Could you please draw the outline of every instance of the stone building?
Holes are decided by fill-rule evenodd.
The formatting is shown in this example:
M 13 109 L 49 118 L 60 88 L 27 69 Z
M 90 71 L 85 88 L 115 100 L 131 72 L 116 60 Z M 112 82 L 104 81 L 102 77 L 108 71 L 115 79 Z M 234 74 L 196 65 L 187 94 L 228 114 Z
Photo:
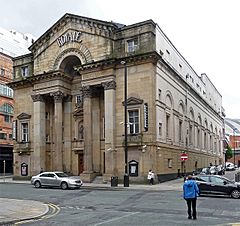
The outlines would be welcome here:
M 85 181 L 91 181 L 98 175 L 102 175 L 104 180 L 110 180 L 111 176 L 118 176 L 120 180 L 123 178 L 125 165 L 124 138 L 124 88 L 127 83 L 127 121 L 128 169 L 131 181 L 142 181 L 146 180 L 147 173 L 151 168 L 158 176 L 159 181 L 173 178 L 185 172 L 191 172 L 198 167 L 207 166 L 211 163 L 217 164 L 223 161 L 222 133 L 223 129 L 223 118 L 222 97 L 208 78 L 206 74 L 198 75 L 173 45 L 157 24 L 150 20 L 127 26 L 120 24 L 98 20 L 70 14 L 66 14 L 41 36 L 30 48 L 31 53 L 14 59 L 15 80 L 9 84 L 14 90 L 15 104 L 14 120 L 15 132 L 13 136 L 15 140 L 14 149 L 14 173 L 16 177 L 21 176 L 21 164 L 27 164 L 29 175 L 39 173 L 40 169 L 49 170 L 61 170 L 78 175 Z M 180 157 L 182 153 L 188 154 L 188 160 L 182 162 Z M 124 80 L 125 66 L 127 70 L 127 81 Z

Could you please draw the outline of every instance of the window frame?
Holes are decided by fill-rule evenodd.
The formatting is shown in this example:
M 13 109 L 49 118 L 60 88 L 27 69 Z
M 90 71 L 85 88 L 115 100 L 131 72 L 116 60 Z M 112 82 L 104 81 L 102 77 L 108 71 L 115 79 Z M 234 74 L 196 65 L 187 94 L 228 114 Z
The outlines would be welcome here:
M 30 136 L 29 131 L 29 121 L 21 121 L 20 124 L 20 132 L 21 142 L 26 143 L 28 143 L 30 139 L 29 138 L 29 134 Z M 27 125 L 27 127 L 25 128 L 23 128 L 23 125 Z M 25 129 L 27 129 L 27 132 L 22 131 Z
M 27 66 L 22 66 L 21 69 L 21 75 L 22 77 L 26 77 L 29 76 L 29 67 Z
M 139 47 L 139 42 L 138 38 L 131 38 L 133 39 L 128 39 L 126 42 L 126 52 L 129 53 L 133 53 L 137 51 Z
M 141 116 L 140 112 L 141 114 L 140 108 L 138 108 L 134 107 L 136 108 L 131 108 L 127 109 L 128 123 L 127 121 L 128 125 L 128 134 L 131 135 L 139 134 L 141 131 L 141 122 L 140 117 L 141 119 L 140 114 Z M 133 116 L 135 120 L 136 117 L 138 117 L 138 124 L 137 122 L 136 124 L 134 119 L 133 122 L 130 122 L 130 117 L 129 112 L 136 112 L 138 113 L 137 116 Z M 138 131 L 135 130 L 137 130 L 136 125 L 138 125 Z M 134 132 L 131 132 L 132 131 Z

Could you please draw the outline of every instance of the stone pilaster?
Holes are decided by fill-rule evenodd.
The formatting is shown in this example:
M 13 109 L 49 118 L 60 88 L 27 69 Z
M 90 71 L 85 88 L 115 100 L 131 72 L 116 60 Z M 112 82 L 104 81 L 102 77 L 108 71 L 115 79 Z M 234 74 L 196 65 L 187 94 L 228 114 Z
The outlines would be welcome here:
M 71 162 L 71 149 L 72 151 L 71 144 L 71 133 L 72 129 L 71 125 L 72 104 L 72 97 L 73 96 L 69 95 L 65 98 L 64 99 L 64 148 L 63 146 L 64 152 L 64 169 L 66 172 L 70 172 L 72 171 Z
M 115 92 L 116 85 L 115 81 L 111 81 L 109 82 L 103 83 L 104 89 L 104 95 L 105 115 L 105 145 L 106 169 L 106 173 L 104 176 L 104 180 L 110 180 L 110 176 L 117 175 L 117 161 L 116 157 L 117 157 L 116 153 L 115 144 L 115 121 L 116 109 L 115 111 L 116 103 L 116 90 Z
M 57 170 L 62 171 L 63 169 L 63 100 L 64 94 L 60 91 L 56 91 L 58 92 L 52 93 L 52 95 L 54 98 L 54 122 L 54 150 L 55 152 L 53 164 L 53 170 Z
M 46 152 L 45 154 L 46 148 L 46 137 L 45 110 L 45 104 L 43 96 L 38 94 L 39 95 L 32 95 L 33 105 L 34 116 L 33 123 L 33 145 L 34 149 L 33 158 L 33 175 L 37 174 L 39 173 L 41 169 L 46 169 L 46 164 L 45 166 L 46 158 Z

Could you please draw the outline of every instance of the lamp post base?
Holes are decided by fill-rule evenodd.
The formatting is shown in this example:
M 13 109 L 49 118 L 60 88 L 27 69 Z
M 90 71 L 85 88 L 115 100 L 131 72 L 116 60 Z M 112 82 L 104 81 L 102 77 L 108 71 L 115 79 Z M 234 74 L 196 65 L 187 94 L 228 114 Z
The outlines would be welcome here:
M 126 174 L 124 176 L 124 187 L 129 187 L 129 176 L 130 175 Z

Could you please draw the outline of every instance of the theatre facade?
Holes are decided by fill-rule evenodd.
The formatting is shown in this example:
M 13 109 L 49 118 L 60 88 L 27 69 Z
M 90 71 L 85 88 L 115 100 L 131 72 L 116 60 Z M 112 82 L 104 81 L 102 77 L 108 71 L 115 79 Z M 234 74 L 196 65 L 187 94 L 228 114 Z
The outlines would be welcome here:
M 127 165 L 130 181 L 145 181 L 149 169 L 153 170 L 161 181 L 173 178 L 187 172 L 192 172 L 195 168 L 223 163 L 223 147 L 222 143 L 224 111 L 222 107 L 222 98 L 218 91 L 205 74 L 198 75 L 173 45 L 157 24 L 150 20 L 127 26 L 120 24 L 98 20 L 70 14 L 65 14 L 30 47 L 31 53 L 14 59 L 14 81 L 8 84 L 14 91 L 15 104 L 13 126 L 14 152 L 14 177 L 33 176 L 42 170 L 47 171 L 58 170 L 80 175 L 83 181 L 92 181 L 97 176 L 103 176 L 103 181 L 109 181 L 112 176 L 116 176 L 121 180 L 125 172 L 124 89 L 127 84 L 127 142 L 128 152 Z M 181 160 L 182 153 L 187 154 L 188 160 Z M 124 79 L 124 72 L 126 66 L 127 80 Z

